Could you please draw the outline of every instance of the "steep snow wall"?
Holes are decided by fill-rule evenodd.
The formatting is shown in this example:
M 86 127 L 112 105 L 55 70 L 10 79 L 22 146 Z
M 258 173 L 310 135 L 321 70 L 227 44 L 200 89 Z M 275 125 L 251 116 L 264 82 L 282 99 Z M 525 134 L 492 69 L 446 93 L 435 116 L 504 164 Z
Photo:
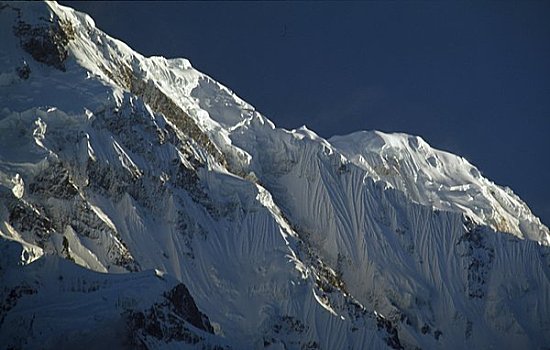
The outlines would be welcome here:
M 60 342 L 59 332 L 70 332 L 69 342 L 91 341 L 101 334 L 113 335 L 106 325 L 128 329 L 126 343 L 146 348 L 201 347 L 330 349 L 335 348 L 388 348 L 540 347 L 550 342 L 549 231 L 511 190 L 493 184 L 463 158 L 433 149 L 418 136 L 364 132 L 324 140 L 305 127 L 290 131 L 279 128 L 227 88 L 194 69 L 187 60 L 143 56 L 97 29 L 91 17 L 50 2 L 46 3 L 6 3 L 1 5 L 0 102 L 0 215 L 2 269 L 8 278 L 2 280 L 0 338 L 21 347 Z M 130 298 L 141 307 L 129 309 L 116 300 L 134 290 L 151 291 Z M 57 332 L 47 327 L 48 320 L 59 316 L 74 321 L 57 323 Z M 80 294 L 84 284 L 109 285 Z M 66 301 L 55 299 L 61 289 Z M 43 330 L 23 338 L 29 330 Z M 92 312 L 82 316 L 86 304 Z

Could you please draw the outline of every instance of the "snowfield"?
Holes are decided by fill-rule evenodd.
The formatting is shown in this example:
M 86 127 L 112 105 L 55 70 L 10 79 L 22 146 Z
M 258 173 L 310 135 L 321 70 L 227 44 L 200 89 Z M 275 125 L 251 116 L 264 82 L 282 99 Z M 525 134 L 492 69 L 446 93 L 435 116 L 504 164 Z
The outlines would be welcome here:
M 550 345 L 550 232 L 511 189 L 494 184 L 464 158 L 435 149 L 418 136 L 367 131 L 323 139 L 305 126 L 294 131 L 278 128 L 255 108 L 181 58 L 145 57 L 98 29 L 89 16 L 52 2 L 0 3 L 0 343 L 7 348 L 276 349 L 462 349 L 467 348 L 542 349 Z

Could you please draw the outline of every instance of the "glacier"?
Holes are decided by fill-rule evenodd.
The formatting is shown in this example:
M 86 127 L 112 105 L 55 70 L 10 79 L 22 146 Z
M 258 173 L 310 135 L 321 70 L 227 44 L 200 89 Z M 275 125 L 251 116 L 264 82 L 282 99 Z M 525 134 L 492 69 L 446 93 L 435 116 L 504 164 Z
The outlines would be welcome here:
M 324 139 L 305 126 L 295 130 L 281 129 L 226 87 L 193 68 L 189 60 L 145 57 L 98 29 L 91 17 L 52 2 L 0 3 L 0 341 L 7 348 L 118 348 L 289 349 L 544 348 L 550 345 L 550 232 L 511 189 L 494 184 L 464 158 L 435 149 L 418 136 L 367 131 Z

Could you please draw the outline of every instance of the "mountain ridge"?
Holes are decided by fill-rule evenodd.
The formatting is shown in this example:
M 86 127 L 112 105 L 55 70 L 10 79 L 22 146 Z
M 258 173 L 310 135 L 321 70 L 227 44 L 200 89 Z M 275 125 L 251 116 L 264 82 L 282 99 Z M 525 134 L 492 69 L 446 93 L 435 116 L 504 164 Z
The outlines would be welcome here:
M 1 55 L 0 100 L 4 106 L 0 119 L 0 166 L 2 242 L 20 242 L 22 255 L 46 256 L 20 268 L 12 258 L 6 266 L 9 276 L 25 275 L 40 261 L 54 255 L 99 272 L 139 274 L 156 269 L 184 286 L 197 308 L 208 317 L 213 336 L 194 331 L 188 336 L 172 337 L 170 318 L 152 318 L 150 323 L 138 323 L 154 331 L 137 334 L 144 348 L 194 347 L 379 348 L 490 346 L 541 346 L 547 342 L 549 273 L 549 231 L 517 196 L 487 180 L 465 159 L 433 149 L 417 136 L 366 132 L 325 140 L 306 128 L 289 131 L 280 129 L 228 89 L 196 70 L 185 59 L 145 58 L 97 29 L 90 17 L 54 3 L 3 4 L 0 11 L 7 50 Z M 0 323 L 0 338 L 7 341 L 14 332 L 24 332 L 30 321 L 34 301 L 51 297 L 38 287 L 32 293 L 19 295 L 28 309 L 18 303 L 7 311 L 7 317 L 23 320 L 17 325 Z M 161 287 L 140 302 L 140 296 L 130 298 L 142 308 L 131 312 L 152 315 L 151 301 L 168 294 Z M 38 344 L 42 338 L 8 340 L 15 346 Z M 124 308 L 118 305 L 110 317 L 124 323 Z M 16 287 L 4 285 L 3 294 L 5 301 Z M 55 267 L 42 278 L 55 279 Z M 131 283 L 122 281 L 120 289 L 131 288 Z M 87 338 L 76 332 L 73 341 Z M 39 45 L 34 40 L 36 36 L 44 38 Z

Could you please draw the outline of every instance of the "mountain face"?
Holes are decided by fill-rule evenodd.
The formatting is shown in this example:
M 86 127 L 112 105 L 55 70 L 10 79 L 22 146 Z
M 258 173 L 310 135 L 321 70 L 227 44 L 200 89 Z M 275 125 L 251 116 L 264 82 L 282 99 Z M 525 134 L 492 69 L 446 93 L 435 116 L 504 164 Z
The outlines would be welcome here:
M 97 29 L 91 17 L 55 3 L 0 3 L 0 300 L 0 344 L 12 349 L 49 348 L 119 348 L 290 349 L 543 348 L 550 345 L 550 232 L 512 190 L 494 184 L 464 158 L 431 148 L 421 137 L 372 131 L 324 139 L 305 127 L 290 131 L 279 128 L 227 88 L 194 69 L 187 60 L 143 56 Z

